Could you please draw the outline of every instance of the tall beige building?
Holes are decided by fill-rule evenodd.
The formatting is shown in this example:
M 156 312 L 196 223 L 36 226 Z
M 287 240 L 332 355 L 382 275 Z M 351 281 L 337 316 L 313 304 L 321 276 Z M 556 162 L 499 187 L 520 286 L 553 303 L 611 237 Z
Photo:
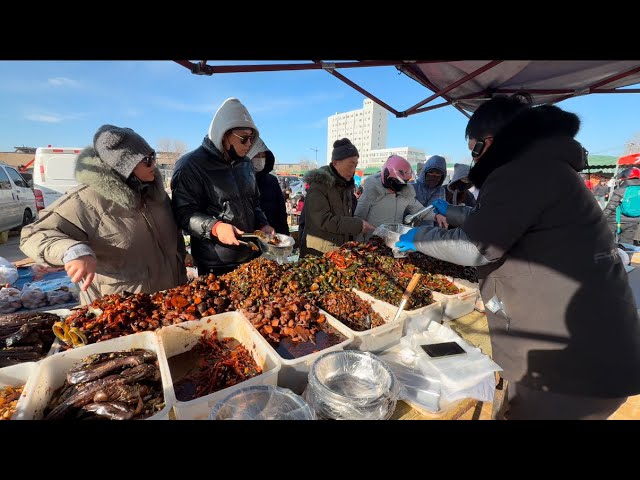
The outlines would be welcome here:
M 360 155 L 360 167 L 367 168 L 372 150 L 386 149 L 388 118 L 388 112 L 382 107 L 367 98 L 363 103 L 364 108 L 344 113 L 337 113 L 328 118 L 328 130 L 327 163 L 330 162 L 334 141 L 346 137 L 357 147 Z

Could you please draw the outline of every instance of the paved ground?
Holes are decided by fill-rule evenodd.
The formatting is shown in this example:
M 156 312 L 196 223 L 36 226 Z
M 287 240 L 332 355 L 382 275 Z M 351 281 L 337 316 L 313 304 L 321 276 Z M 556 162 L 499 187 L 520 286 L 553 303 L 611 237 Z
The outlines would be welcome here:
M 26 258 L 26 257 L 19 248 L 20 238 L 20 234 L 17 232 L 10 232 L 8 242 L 0 245 L 0 256 L 6 259 L 11 262 L 15 262 Z

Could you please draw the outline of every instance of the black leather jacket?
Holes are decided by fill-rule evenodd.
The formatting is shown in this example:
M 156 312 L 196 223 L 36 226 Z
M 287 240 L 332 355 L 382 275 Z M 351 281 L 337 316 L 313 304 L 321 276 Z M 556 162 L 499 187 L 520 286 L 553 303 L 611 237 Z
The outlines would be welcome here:
M 259 194 L 251 162 L 246 157 L 230 164 L 206 136 L 201 146 L 181 157 L 176 165 L 171 182 L 173 211 L 178 226 L 191 234 L 191 250 L 200 275 L 212 271 L 219 273 L 221 266 L 228 270 L 254 258 L 255 253 L 245 246 L 230 246 L 222 244 L 211 234 L 211 230 L 216 221 L 220 220 L 233 225 L 245 232 L 251 232 L 269 224 L 259 205 Z

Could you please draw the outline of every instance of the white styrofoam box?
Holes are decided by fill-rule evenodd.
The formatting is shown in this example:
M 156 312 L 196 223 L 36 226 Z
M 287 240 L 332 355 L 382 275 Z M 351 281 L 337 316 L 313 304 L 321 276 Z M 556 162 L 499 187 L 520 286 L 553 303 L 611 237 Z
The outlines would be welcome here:
M 461 284 L 458 280 L 454 280 L 454 285 L 463 290 L 462 292 L 454 295 L 446 295 L 439 292 L 433 291 L 433 298 L 443 304 L 443 316 L 444 320 L 454 320 L 470 313 L 474 310 L 476 301 L 479 294 L 478 288 L 466 286 L 469 285 L 474 285 L 467 282 L 467 285 Z M 448 277 L 450 281 L 452 279 Z
M 327 323 L 347 338 L 345 340 L 337 344 L 319 351 L 293 359 L 283 359 L 269 343 L 268 347 L 278 356 L 282 365 L 278 377 L 278 386 L 291 389 L 295 394 L 301 395 L 308 382 L 308 376 L 312 363 L 322 354 L 328 352 L 342 350 L 353 342 L 354 336 L 351 330 L 328 313 L 320 309 L 320 312 L 325 315 Z
M 351 290 L 364 300 L 370 302 L 372 309 L 380 315 L 386 323 L 383 325 L 363 331 L 356 331 L 351 329 L 347 326 L 354 337 L 353 343 L 349 344 L 348 349 L 356 349 L 361 351 L 378 352 L 383 350 L 399 342 L 402 335 L 404 323 L 407 317 L 406 313 L 402 312 L 399 318 L 394 322 L 393 320 L 397 312 L 397 308 L 392 306 L 356 289 Z
M 406 334 L 410 329 L 421 331 L 426 329 L 431 321 L 441 323 L 443 319 L 443 304 L 435 300 L 433 303 L 426 306 L 411 310 L 404 310 L 403 312 L 406 316 L 403 322 L 402 335 Z M 377 299 L 369 294 L 353 289 L 363 298 L 369 300 L 374 300 L 392 311 L 394 316 L 398 306 Z
M 17 387 L 24 386 L 23 390 L 17 405 L 16 410 L 17 411 L 26 396 L 27 388 L 29 385 L 29 381 L 36 368 L 37 362 L 24 362 L 14 365 L 0 368 L 0 388 L 7 386 Z
M 164 364 L 165 376 L 168 380 L 168 392 L 174 408 L 176 419 L 204 420 L 208 418 L 211 411 L 218 401 L 240 388 L 248 387 L 254 385 L 276 385 L 281 365 L 280 358 L 270 347 L 268 343 L 243 315 L 238 312 L 228 312 L 163 328 L 158 331 L 159 342 L 167 360 L 172 357 L 190 350 L 198 343 L 203 331 L 217 330 L 219 339 L 230 337 L 236 339 L 250 352 L 257 364 L 264 370 L 261 374 L 237 384 L 207 395 L 188 401 L 181 401 L 177 400 L 173 386 L 173 381 L 168 363 Z
M 46 358 L 39 362 L 37 367 L 30 380 L 25 400 L 19 407 L 13 418 L 19 420 L 35 420 L 43 418 L 43 413 L 55 391 L 63 385 L 68 371 L 78 362 L 84 358 L 93 354 L 123 351 L 133 349 L 147 349 L 156 353 L 160 369 L 165 407 L 159 412 L 147 419 L 150 420 L 167 420 L 172 406 L 168 393 L 168 380 L 163 370 L 166 360 L 154 332 L 142 332 L 135 334 L 129 335 L 65 351 Z

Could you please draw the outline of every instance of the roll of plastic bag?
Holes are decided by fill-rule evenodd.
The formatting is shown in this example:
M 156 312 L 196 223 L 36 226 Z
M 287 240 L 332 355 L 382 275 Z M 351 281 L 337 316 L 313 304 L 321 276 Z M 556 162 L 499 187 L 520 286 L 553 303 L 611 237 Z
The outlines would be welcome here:
M 18 269 L 15 265 L 4 258 L 0 256 L 0 284 L 2 285 L 6 284 L 11 285 L 17 281 L 19 277 Z

